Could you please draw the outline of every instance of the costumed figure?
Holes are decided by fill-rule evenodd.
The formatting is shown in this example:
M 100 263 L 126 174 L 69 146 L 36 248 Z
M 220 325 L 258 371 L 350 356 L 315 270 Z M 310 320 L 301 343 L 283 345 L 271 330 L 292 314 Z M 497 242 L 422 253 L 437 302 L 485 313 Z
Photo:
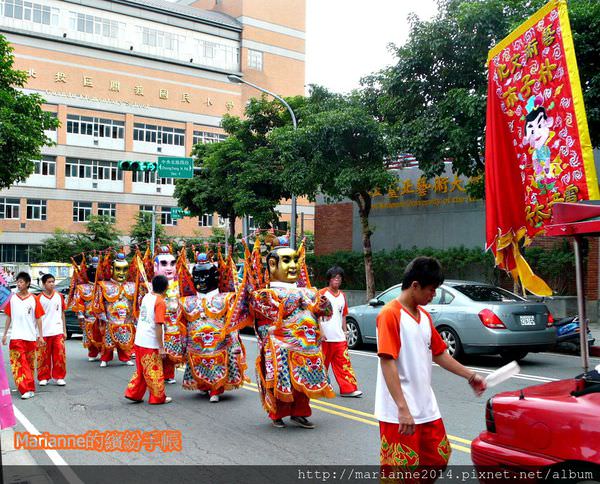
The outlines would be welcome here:
M 245 380 L 244 372 L 247 368 L 244 348 L 237 331 L 228 331 L 227 320 L 235 299 L 235 287 L 233 277 L 235 273 L 230 265 L 224 264 L 218 269 L 207 254 L 201 253 L 196 255 L 196 262 L 192 271 L 193 283 L 197 294 L 181 298 L 182 316 L 187 325 L 186 363 L 183 382 L 184 389 L 206 392 L 210 395 L 210 402 L 219 402 L 219 395 L 225 391 L 240 388 Z M 227 276 L 231 277 L 231 283 L 226 283 Z M 220 287 L 226 291 L 221 293 Z
M 87 265 L 84 257 L 79 267 L 73 262 L 74 266 L 74 270 L 68 303 L 70 308 L 77 314 L 78 319 L 83 335 L 83 346 L 88 349 L 88 361 L 94 361 L 99 360 L 103 345 L 103 336 L 100 324 L 93 310 L 95 282 L 97 270 L 99 262 L 99 257 L 93 255 Z
M 318 318 L 322 316 L 329 317 L 333 308 L 326 297 L 318 295 L 316 290 L 310 286 L 304 258 L 304 244 L 297 251 L 285 246 L 276 247 L 267 255 L 268 281 L 263 279 L 258 240 L 251 257 L 246 256 L 246 269 L 251 277 L 244 277 L 243 285 L 250 285 L 252 289 L 248 296 L 250 313 L 253 317 L 255 331 L 259 341 L 259 354 L 256 361 L 257 380 L 263 405 L 275 427 L 286 427 L 282 417 L 290 416 L 294 422 L 304 428 L 315 428 L 307 418 L 311 415 L 310 398 L 331 398 L 335 396 L 328 379 L 321 350 L 321 341 Z
M 106 367 L 113 358 L 115 348 L 120 361 L 130 366 L 135 365 L 131 360 L 131 353 L 135 337 L 135 309 L 137 301 L 137 282 L 128 282 L 129 274 L 129 265 L 124 253 L 119 252 L 112 263 L 112 272 L 110 280 L 97 281 L 98 286 L 95 299 L 94 310 L 105 327 L 104 338 L 104 346 L 101 358 L 101 367 Z M 106 263 L 110 264 L 109 258 Z
M 173 254 L 170 246 L 160 246 L 154 260 L 153 273 L 151 277 L 158 275 L 164 275 L 169 281 L 169 286 L 165 295 L 166 307 L 166 320 L 164 328 L 164 346 L 166 353 L 163 362 L 163 369 L 165 382 L 171 384 L 176 383 L 175 376 L 175 366 L 184 361 L 185 347 L 185 326 L 179 321 L 180 311 L 179 299 L 180 295 L 179 284 L 177 278 L 177 261 Z M 182 256 L 185 261 L 185 248 Z

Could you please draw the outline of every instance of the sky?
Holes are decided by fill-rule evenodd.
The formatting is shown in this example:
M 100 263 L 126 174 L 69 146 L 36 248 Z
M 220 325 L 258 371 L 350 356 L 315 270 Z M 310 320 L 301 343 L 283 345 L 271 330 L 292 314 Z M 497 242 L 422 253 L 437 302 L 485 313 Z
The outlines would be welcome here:
M 435 0 L 368 0 L 306 0 L 306 84 L 318 84 L 336 92 L 347 92 L 359 86 L 360 78 L 395 62 L 387 47 L 390 42 L 400 46 L 407 40 L 409 29 L 407 17 L 410 13 L 415 13 L 422 19 L 428 19 L 434 16 L 437 10 Z

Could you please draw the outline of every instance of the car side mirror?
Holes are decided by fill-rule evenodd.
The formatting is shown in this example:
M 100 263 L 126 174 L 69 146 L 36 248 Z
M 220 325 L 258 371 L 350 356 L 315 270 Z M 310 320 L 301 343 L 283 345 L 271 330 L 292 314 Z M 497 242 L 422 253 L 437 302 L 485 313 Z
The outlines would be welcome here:
M 375 307 L 378 306 L 385 304 L 383 302 L 376 298 L 373 298 L 368 301 L 368 305 Z

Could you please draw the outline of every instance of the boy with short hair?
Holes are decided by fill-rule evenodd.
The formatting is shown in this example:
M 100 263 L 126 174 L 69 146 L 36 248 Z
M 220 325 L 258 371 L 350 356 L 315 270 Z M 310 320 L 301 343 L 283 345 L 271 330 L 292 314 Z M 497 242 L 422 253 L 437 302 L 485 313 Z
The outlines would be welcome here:
M 44 291 L 37 297 L 45 313 L 42 319 L 42 335 L 45 342 L 44 346 L 38 349 L 38 380 L 40 386 L 45 386 L 52 377 L 58 386 L 65 386 L 66 364 L 65 344 L 66 330 L 65 314 L 66 304 L 63 295 L 54 290 L 55 280 L 53 274 L 44 274 L 41 279 Z
M 141 302 L 139 315 L 134 343 L 134 349 L 136 356 L 136 369 L 128 385 L 125 395 L 127 399 L 137 402 L 142 402 L 147 389 L 150 391 L 149 404 L 162 404 L 171 402 L 171 398 L 165 395 L 164 379 L 162 358 L 166 353 L 163 341 L 163 327 L 166 317 L 166 303 L 164 298 L 170 282 L 164 275 L 157 275 L 152 280 L 152 291 L 144 296 Z
M 30 274 L 21 271 L 16 278 L 18 292 L 13 295 L 5 308 L 6 320 L 2 343 L 6 345 L 8 329 L 13 326 L 9 347 L 10 361 L 14 379 L 23 400 L 31 398 L 35 395 L 35 384 L 34 377 L 37 345 L 44 345 L 41 317 L 44 315 L 44 311 L 38 299 L 28 292 L 31 281 Z
M 452 358 L 446 351 L 447 347 L 434 327 L 429 313 L 422 307 L 431 302 L 437 289 L 443 282 L 444 278 L 440 264 L 436 259 L 429 257 L 418 257 L 411 262 L 404 273 L 401 294 L 383 307 L 377 318 L 377 337 L 379 361 L 376 390 L 375 415 L 380 423 L 381 450 L 380 457 L 383 472 L 403 461 L 402 468 L 424 467 L 444 470 L 448 462 L 451 450 L 431 383 L 433 361 L 451 373 L 464 377 L 477 395 L 481 395 L 486 387 L 484 379 Z
M 343 269 L 338 266 L 333 266 L 327 272 L 328 287 L 321 289 L 318 294 L 325 296 L 330 302 L 332 306 L 332 314 L 328 317 L 319 318 L 322 340 L 322 349 L 326 370 L 331 366 L 336 380 L 340 389 L 340 396 L 358 398 L 362 397 L 363 392 L 358 390 L 356 378 L 348 353 L 346 316 L 348 312 L 348 306 L 345 294 L 340 290 L 344 275 Z

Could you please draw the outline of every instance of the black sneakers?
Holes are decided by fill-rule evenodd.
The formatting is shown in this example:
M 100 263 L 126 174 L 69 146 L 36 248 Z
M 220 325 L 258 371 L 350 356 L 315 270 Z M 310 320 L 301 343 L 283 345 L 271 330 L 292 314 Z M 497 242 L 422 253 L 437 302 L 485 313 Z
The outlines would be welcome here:
M 293 421 L 303 428 L 310 429 L 314 429 L 315 427 L 316 426 L 305 417 L 298 417 L 292 416 L 291 419 Z
M 272 425 L 277 428 L 285 428 L 286 426 L 286 425 L 282 419 L 273 419 L 272 421 Z

